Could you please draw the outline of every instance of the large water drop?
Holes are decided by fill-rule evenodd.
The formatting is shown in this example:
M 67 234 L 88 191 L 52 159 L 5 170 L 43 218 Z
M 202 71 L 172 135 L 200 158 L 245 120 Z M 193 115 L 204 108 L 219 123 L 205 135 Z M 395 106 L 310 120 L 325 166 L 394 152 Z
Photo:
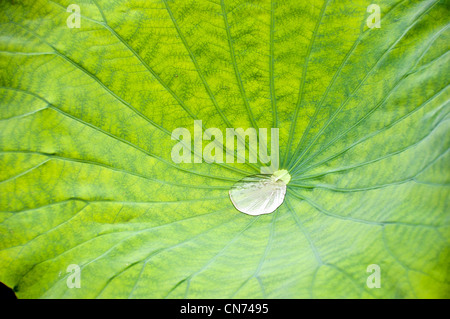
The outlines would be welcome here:
M 229 191 L 229 195 L 232 202 L 236 209 L 243 213 L 255 216 L 263 214 L 268 214 L 274 211 L 283 203 L 286 193 L 286 187 L 291 178 L 287 170 L 279 170 L 270 175 L 261 174 L 248 176 L 233 185 L 233 186 Z

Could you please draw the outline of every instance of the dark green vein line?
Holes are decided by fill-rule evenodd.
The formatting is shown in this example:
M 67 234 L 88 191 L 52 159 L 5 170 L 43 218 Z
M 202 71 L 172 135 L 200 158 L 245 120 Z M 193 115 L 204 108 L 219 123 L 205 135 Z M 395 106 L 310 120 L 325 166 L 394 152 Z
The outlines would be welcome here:
M 9 153 L 20 153 L 35 154 L 44 156 L 50 159 L 54 159 L 71 162 L 84 164 L 97 166 L 101 167 L 126 174 L 132 175 L 138 177 L 148 180 L 164 184 L 170 184 L 172 183 L 152 178 L 149 176 L 144 175 L 134 172 L 119 168 L 106 164 L 94 161 L 82 159 L 66 157 L 42 152 L 28 151 L 17 150 L 11 151 L 12 150 L 4 151 L 0 150 L 0 154 Z M 185 187 L 197 187 L 190 184 L 189 185 L 185 185 Z M 174 184 L 174 186 L 180 186 L 184 184 Z M 235 182 L 238 180 L 233 179 L 228 180 Z M 1 183 L 4 181 L 0 181 L 0 185 Z
M 259 216 L 255 218 L 251 218 L 249 223 L 242 229 L 229 241 L 227 243 L 220 251 L 205 264 L 199 270 L 192 274 L 182 280 L 171 289 L 164 298 L 165 299 L 169 296 L 171 292 L 175 290 L 180 284 L 186 281 L 188 282 L 186 289 L 184 298 L 187 298 L 188 293 L 189 285 L 193 278 L 208 268 L 218 257 L 222 256 L 225 251 L 247 230 L 259 219 Z
M 325 172 L 312 175 L 305 176 L 301 178 L 293 180 L 292 179 L 293 182 L 298 181 L 313 179 L 320 177 L 322 177 L 329 174 L 337 173 L 362 167 L 382 160 L 404 152 L 420 144 L 423 140 L 424 139 L 421 139 L 416 142 L 407 146 L 407 147 L 401 149 L 394 152 L 389 153 L 381 157 L 365 162 L 359 163 L 359 164 L 341 168 Z
M 420 270 L 414 269 L 408 266 L 404 263 L 399 260 L 394 254 L 390 248 L 387 241 L 385 227 L 383 227 L 382 230 L 382 237 L 384 246 L 389 255 L 403 268 L 404 268 L 406 272 L 413 271 L 429 277 L 433 279 L 438 282 L 441 281 L 436 278 Z M 413 290 L 413 287 L 410 282 L 411 289 L 412 288 Z
M 302 170 L 297 171 L 297 174 L 300 175 L 304 172 L 320 166 L 336 158 L 360 144 L 389 129 L 400 123 L 411 115 L 417 112 L 427 105 L 448 88 L 449 86 L 447 85 L 432 96 L 418 107 L 388 125 L 377 131 L 373 133 L 368 135 L 335 154 L 313 165 L 307 167 Z M 415 146 L 418 142 L 416 142 L 405 148 L 385 155 L 376 159 L 366 162 L 355 165 L 354 168 L 366 165 L 383 159 L 402 152 L 406 150 L 411 146 Z M 343 170 L 352 169 L 353 166 L 346 168 L 341 169 Z M 320 176 L 322 174 L 327 174 L 327 172 L 316 174 Z M 449 101 L 447 100 L 442 106 L 447 104 Z M 306 175 L 305 178 L 292 180 L 299 180 L 306 179 Z M 314 174 L 309 176 L 315 176 Z M 340 170 L 336 170 L 337 172 Z M 328 171 L 333 172 L 335 171 Z
M 52 155 L 48 155 L 49 158 L 43 162 L 35 166 L 30 169 L 23 172 L 6 180 L 0 181 L 0 184 L 5 183 L 23 176 L 51 161 L 58 160 L 82 164 L 97 166 L 105 168 L 114 171 L 141 178 L 149 181 L 158 183 L 164 185 L 169 185 L 175 187 L 189 188 L 202 189 L 220 189 L 227 190 L 230 188 L 227 186 L 216 186 L 198 185 L 188 184 L 174 183 L 161 180 L 133 172 L 114 167 L 109 165 L 87 160 L 80 160 L 70 159 L 62 157 Z
M 271 248 L 274 235 L 274 230 L 276 219 L 278 215 L 279 209 L 278 209 L 273 213 L 269 235 L 266 247 L 265 248 L 261 257 L 253 274 L 244 281 L 238 288 L 228 299 L 232 299 L 252 278 L 258 279 L 257 280 L 260 286 L 263 298 L 267 298 L 263 283 L 262 282 L 258 275 L 267 257 L 267 255 Z M 261 215 L 257 216 L 260 217 Z
M 245 91 L 242 80 L 237 64 L 231 33 L 230 27 L 228 22 L 226 4 L 225 6 L 224 0 L 221 0 L 220 3 L 226 31 L 229 48 L 231 60 L 236 78 L 240 92 L 244 102 L 250 120 L 252 125 L 256 129 L 258 129 L 258 126 L 254 117 L 247 99 Z
M 81 123 L 110 137 L 116 140 L 128 145 L 133 148 L 163 163 L 183 172 L 213 179 L 225 180 L 232 181 L 236 180 L 228 178 L 203 174 L 193 171 L 181 168 L 173 163 L 153 154 L 131 142 L 127 140 L 123 139 L 96 126 L 92 124 L 82 120 L 62 110 L 55 106 L 45 99 L 37 94 L 33 92 L 27 91 L 20 89 L 9 87 L 0 87 L 0 89 L 11 90 L 31 95 L 43 101 L 49 105 L 47 107 L 61 114 Z M 240 174 L 248 174 L 243 172 Z
M 447 150 L 435 158 L 429 163 L 416 173 L 414 175 L 402 180 L 379 185 L 376 185 L 359 188 L 344 188 L 336 187 L 332 185 L 324 185 L 320 184 L 310 185 L 302 185 L 291 183 L 288 185 L 295 187 L 302 188 L 306 188 L 310 189 L 317 188 L 329 190 L 335 192 L 357 192 L 375 190 L 384 188 L 403 184 L 411 182 L 416 182 L 417 176 L 421 174 L 434 164 L 449 152 L 450 150 L 448 147 Z M 430 132 L 425 138 L 420 141 L 421 143 L 431 135 Z M 450 185 L 449 183 L 444 185 Z
M 82 202 L 86 204 L 89 202 L 85 200 L 80 198 L 70 198 L 70 199 L 54 202 L 40 206 L 31 208 L 27 208 L 22 210 L 16 211 L 1 211 L 0 213 L 10 213 L 14 214 L 14 215 L 34 210 L 38 210 L 42 208 L 47 207 L 55 206 L 68 203 L 71 202 Z
M 109 26 L 102 9 L 97 3 L 96 0 L 92 0 L 100 12 L 104 21 L 104 23 L 92 19 L 88 19 L 95 23 L 102 25 L 107 29 L 122 43 L 127 47 L 127 48 L 152 75 L 177 102 L 190 117 L 195 120 L 199 119 L 185 104 L 178 96 L 159 76 L 131 46 L 113 29 Z M 163 0 L 167 10 L 184 45 L 187 50 L 194 65 L 205 87 L 217 110 L 221 116 L 223 115 L 203 75 L 200 70 L 199 66 L 192 52 L 189 48 L 186 41 L 179 28 L 168 5 L 166 0 Z M 244 163 L 255 170 L 259 170 L 256 166 L 250 163 Z M 214 163 L 220 166 L 228 167 L 230 166 L 218 163 Z M 222 147 L 226 152 L 229 152 L 223 144 Z M 202 124 L 203 131 L 207 128 Z M 225 120 L 226 118 L 221 117 Z
M 115 248 L 124 242 L 128 239 L 136 236 L 146 232 L 150 230 L 158 229 L 163 227 L 167 227 L 170 224 L 181 222 L 188 219 L 182 219 L 184 220 L 180 220 L 166 224 L 159 226 L 143 229 L 137 232 L 134 232 L 132 235 L 128 236 L 116 243 L 106 251 L 104 253 L 90 261 L 84 264 L 80 267 L 81 271 L 83 269 L 90 264 L 102 258 L 110 252 Z M 211 213 L 195 216 L 191 218 L 206 216 L 205 215 L 215 214 L 229 208 L 225 208 L 225 209 L 218 210 Z M 67 275 L 59 279 L 55 282 L 53 284 L 48 290 L 49 290 L 59 282 L 64 279 L 71 274 L 67 274 Z M 22 278 L 24 277 L 23 275 Z
M 411 75 L 419 71 L 420 70 L 414 71 L 414 70 L 423 57 L 428 51 L 431 47 L 434 42 L 448 27 L 447 25 L 433 36 L 430 42 L 426 47 L 424 51 L 417 61 L 394 85 L 380 102 L 371 109 L 362 117 L 355 123 L 346 130 L 341 134 L 337 136 L 326 145 L 316 152 L 310 156 L 305 159 L 303 166 L 312 160 L 318 155 L 335 143 L 341 139 L 348 133 L 353 129 L 358 126 L 366 119 L 373 115 L 376 110 L 387 102 L 391 95 L 395 93 L 405 79 Z M 439 60 L 438 58 L 427 64 L 427 66 Z M 419 68 L 422 70 L 425 68 Z M 445 56 L 444 54 L 440 57 Z
M 435 229 L 450 226 L 448 225 L 436 225 L 426 224 L 410 223 L 398 221 L 384 221 L 380 222 L 376 221 L 360 219 L 347 216 L 338 215 L 328 211 L 314 202 L 309 198 L 299 194 L 296 190 L 288 189 L 289 194 L 293 195 L 295 197 L 300 200 L 303 200 L 309 204 L 313 208 L 317 210 L 318 212 L 330 217 L 342 220 L 353 222 L 360 224 L 364 224 L 374 226 L 399 225 L 401 226 L 416 227 L 430 228 Z
M 51 261 L 81 246 L 83 246 L 93 241 L 105 236 L 111 235 L 115 236 L 119 233 L 133 233 L 132 235 L 125 238 L 120 243 L 126 240 L 134 235 L 139 234 L 142 232 L 166 227 L 170 225 L 197 218 L 220 213 L 220 212 L 224 210 L 217 210 L 212 212 L 193 216 L 177 220 L 164 224 L 150 227 L 142 229 L 137 232 L 132 230 L 110 232 L 101 234 L 82 242 L 75 245 L 66 250 L 61 253 L 56 255 L 49 259 L 45 260 L 33 265 L 25 274 L 21 276 L 23 278 L 34 269 L 39 265 L 45 262 Z M 93 203 L 92 201 L 88 203 Z M 59 202 L 58 204 L 63 202 Z
M 325 124 L 322 127 L 309 144 L 290 168 L 295 168 L 301 161 L 310 148 L 314 145 L 317 140 L 329 126 L 344 107 L 361 87 L 380 63 L 404 37 L 420 20 L 420 18 L 430 11 L 438 2 L 434 2 L 434 3 L 421 13 L 407 29 L 403 33 L 380 57 L 365 76 L 355 88 L 352 92 Z
M 17 254 L 13 259 L 9 262 L 8 267 L 19 258 L 19 257 L 25 248 L 26 247 L 37 238 L 38 238 L 45 235 L 66 224 L 81 213 L 85 208 L 89 206 L 89 204 L 85 204 L 83 207 L 76 212 L 68 219 L 57 225 L 53 227 L 52 227 L 44 232 L 39 234 L 31 239 L 25 243 L 21 245 L 9 247 L 6 249 L 11 249 L 17 247 L 21 247 L 20 251 Z
M 304 87 L 306 80 L 307 73 L 307 69 L 309 62 L 311 52 L 321 23 L 327 6 L 330 0 L 326 0 L 323 4 L 314 28 L 313 33 L 308 46 L 304 61 L 302 74 L 301 81 L 298 98 L 295 109 L 293 117 L 293 122 L 290 128 L 288 145 L 283 159 L 281 164 L 284 167 L 290 154 L 297 122 L 298 115 L 300 108 L 300 106 L 303 100 Z
M 25 30 L 53 49 L 57 55 L 90 77 L 100 85 L 104 89 L 115 98 L 153 126 L 169 136 L 171 136 L 171 132 L 156 123 L 120 97 L 108 87 L 96 76 L 75 61 L 71 59 L 58 50 L 56 48 L 34 32 L 23 26 L 12 21 L 9 22 Z M 103 26 L 108 30 L 132 52 L 139 60 L 143 66 L 148 68 L 148 70 L 161 84 L 169 93 L 173 93 L 174 98 L 189 116 L 195 120 L 197 118 L 190 109 L 185 106 L 183 102 L 160 78 L 132 48 L 111 28 L 105 23 L 90 19 L 88 20 Z M 248 175 L 248 172 L 236 168 L 222 163 L 218 163 L 214 162 L 213 164 L 244 175 Z M 201 156 L 191 149 L 191 153 L 200 157 Z
M 200 78 L 216 110 L 219 114 L 227 126 L 227 127 L 231 128 L 234 127 L 222 111 L 218 104 L 212 91 L 206 80 L 195 56 L 189 46 L 186 39 L 181 31 L 179 26 L 167 1 L 168 0 L 163 0 L 167 11 L 172 21 L 176 31 L 182 42 L 191 59 Z M 257 154 L 253 148 L 250 148 L 250 145 L 244 141 L 243 141 L 248 151 Z M 248 163 L 248 165 L 255 169 L 255 170 L 259 170 L 257 166 Z M 224 150 L 229 153 L 230 151 L 224 146 Z M 242 137 L 240 135 L 236 137 L 242 141 Z M 234 152 L 234 153 L 236 157 L 236 152 Z
M 290 213 L 296 224 L 300 230 L 304 235 L 308 242 L 319 267 L 323 265 L 324 265 L 324 263 L 317 249 L 308 232 L 303 225 L 300 220 L 291 203 L 289 199 L 287 197 L 286 199 L 286 203 Z
M 0 119 L 0 122 L 5 121 L 17 119 L 24 118 L 36 114 L 34 113 L 38 113 L 48 108 L 49 107 L 42 107 L 44 108 L 37 109 L 33 111 L 28 112 L 23 114 L 18 115 L 7 118 Z
M 383 224 L 382 222 L 378 222 L 374 221 L 359 219 L 351 217 L 338 215 L 330 212 L 326 210 L 308 198 L 303 195 L 299 195 L 296 191 L 289 189 L 288 188 L 288 192 L 298 199 L 303 200 L 309 204 L 312 207 L 321 213 L 322 213 L 327 216 L 343 220 L 372 225 L 382 226 Z
M 18 174 L 1 181 L 0 180 L 0 185 L 11 181 L 21 177 L 37 169 L 45 164 L 51 160 L 49 159 L 47 159 L 37 165 L 34 166 Z
M 370 31 L 370 29 L 360 33 L 360 34 L 340 64 L 332 79 L 328 85 L 316 109 L 312 119 L 309 122 L 296 149 L 293 154 L 292 159 L 295 159 L 307 137 L 311 128 L 315 121 L 323 106 L 323 104 L 328 96 L 331 89 L 335 83 L 345 65 L 347 64 L 348 60 L 365 35 L 367 35 Z M 404 0 L 394 5 L 384 16 L 384 19 L 399 5 L 405 1 Z M 291 163 L 291 161 L 285 165 L 289 166 Z M 365 21 L 361 24 L 364 25 Z
M 173 23 L 174 27 L 184 46 L 189 55 L 191 60 L 194 65 L 197 72 L 207 92 L 217 111 L 227 126 L 228 127 L 233 127 L 231 123 L 225 115 L 219 106 L 211 89 L 207 82 L 195 56 L 189 46 L 186 39 L 181 31 L 177 21 L 174 16 L 172 11 L 167 1 L 168 0 L 163 0 L 164 4 L 169 15 Z
M 351 281 L 355 288 L 360 291 L 360 297 L 358 298 L 362 298 L 362 293 L 365 292 L 369 293 L 372 297 L 376 298 L 376 296 L 369 290 L 371 289 L 364 289 L 365 286 L 362 287 L 360 281 L 355 279 L 345 271 L 336 265 L 327 263 L 327 264 L 324 265 L 332 268 L 341 273 Z
M 273 127 L 278 128 L 277 104 L 276 98 L 274 78 L 274 62 L 275 58 L 274 53 L 274 44 L 275 22 L 275 11 L 276 7 L 275 0 L 271 0 L 271 5 L 270 28 L 270 43 L 269 68 L 270 90 L 270 96 L 272 105 Z
M 134 285 L 127 299 L 131 299 L 138 285 L 140 278 L 141 278 L 147 264 L 151 259 L 163 252 L 166 252 L 190 242 L 198 238 L 203 236 L 208 233 L 227 224 L 232 222 L 240 216 L 235 216 L 234 218 L 225 223 L 220 223 L 213 227 L 196 235 L 174 245 L 160 249 L 155 252 L 153 252 L 138 263 L 143 262 L 142 268 L 137 277 Z
M 54 52 L 28 52 L 10 51 L 0 51 L 1 54 L 21 55 L 28 56 L 41 56 L 50 55 L 54 55 Z
M 12 214 L 12 215 L 2 220 L 2 224 L 9 219 L 14 217 L 21 213 L 28 212 L 41 209 L 45 207 L 49 207 L 54 206 L 65 204 L 71 202 L 82 202 L 86 204 L 116 204 L 124 206 L 126 205 L 130 205 L 134 206 L 139 205 L 170 205 L 177 204 L 175 205 L 186 204 L 190 204 L 195 202 L 199 202 L 219 200 L 223 200 L 230 197 L 226 196 L 222 196 L 220 197 L 213 197 L 190 199 L 183 200 L 163 201 L 126 201 L 104 200 L 88 200 L 74 197 L 69 199 L 56 202 L 54 202 L 37 207 L 24 209 L 19 211 L 0 211 L 0 213 L 7 214 Z

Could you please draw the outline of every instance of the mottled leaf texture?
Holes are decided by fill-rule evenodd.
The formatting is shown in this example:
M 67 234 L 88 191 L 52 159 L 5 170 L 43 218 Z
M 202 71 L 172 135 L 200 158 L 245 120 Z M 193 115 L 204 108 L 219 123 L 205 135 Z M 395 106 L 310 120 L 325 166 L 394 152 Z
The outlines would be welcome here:
M 78 0 L 81 28 L 73 27 L 69 0 L 4 0 L 0 4 L 0 279 L 21 298 L 450 298 L 449 121 L 449 0 L 380 0 L 380 28 L 368 28 L 371 0 L 306 0 L 274 1 L 258 0 Z M 260 174 L 261 163 L 173 163 L 171 132 L 178 127 L 193 131 L 194 120 L 201 120 L 204 128 L 279 128 L 280 169 L 287 169 L 291 177 L 283 204 L 274 213 L 251 217 L 236 210 L 227 195 L 233 185 L 247 176 Z M 379 265 L 380 288 L 367 287 L 372 265 Z M 73 264 L 80 266 L 80 288 L 70 286 Z

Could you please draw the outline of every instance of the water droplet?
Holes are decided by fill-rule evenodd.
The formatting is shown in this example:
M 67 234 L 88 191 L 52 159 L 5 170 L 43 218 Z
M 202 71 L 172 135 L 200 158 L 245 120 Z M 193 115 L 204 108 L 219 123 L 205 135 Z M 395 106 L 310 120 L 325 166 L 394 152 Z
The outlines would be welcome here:
M 230 199 L 236 209 L 243 213 L 255 216 L 263 214 L 268 214 L 274 211 L 283 203 L 286 192 L 286 186 L 289 182 L 291 178 L 287 170 L 278 170 L 271 175 L 261 174 L 248 176 L 233 185 L 229 192 Z

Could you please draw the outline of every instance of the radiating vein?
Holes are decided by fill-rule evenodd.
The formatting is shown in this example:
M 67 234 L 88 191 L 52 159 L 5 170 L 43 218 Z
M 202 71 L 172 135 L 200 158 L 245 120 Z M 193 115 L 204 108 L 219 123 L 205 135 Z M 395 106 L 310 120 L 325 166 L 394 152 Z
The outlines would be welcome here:
M 360 33 L 359 37 L 356 39 L 344 58 L 341 62 L 337 70 L 334 74 L 325 91 L 321 98 L 321 99 L 314 113 L 313 118 L 309 122 L 307 127 L 302 135 L 300 142 L 298 144 L 296 149 L 291 157 L 291 160 L 295 159 L 302 146 L 304 142 L 308 136 L 310 130 L 322 108 L 323 104 L 328 96 L 336 80 L 340 75 L 342 70 L 354 52 L 354 51 L 361 41 L 365 35 L 369 33 L 371 29 L 367 29 L 366 31 Z M 403 0 L 394 5 L 389 11 L 384 14 L 384 19 L 398 6 L 406 0 Z M 285 164 L 289 167 L 290 162 Z
M 314 28 L 312 36 L 310 40 L 304 62 L 300 85 L 298 98 L 293 115 L 293 122 L 290 128 L 288 144 L 282 164 L 285 165 L 289 159 L 291 148 L 293 142 L 295 130 L 297 125 L 298 114 L 303 100 L 304 87 L 306 80 L 307 73 L 307 69 L 309 62 L 311 52 L 321 23 L 327 6 L 330 0 L 325 0 L 323 4 Z
M 352 130 L 358 126 L 362 123 L 374 113 L 380 106 L 384 105 L 391 96 L 400 87 L 402 83 L 407 77 L 411 75 L 413 71 L 434 42 L 448 27 L 447 25 L 440 30 L 432 37 L 430 42 L 425 48 L 423 52 L 420 57 L 412 67 L 399 79 L 380 102 L 371 109 L 362 117 L 355 123 L 342 133 L 338 135 L 328 143 L 313 154 L 310 157 L 306 158 L 302 165 L 304 165 L 313 159 L 322 152 L 341 139 Z M 448 86 L 446 86 L 433 95 L 433 98 L 444 90 Z M 414 111 L 409 113 L 410 114 L 415 113 L 415 109 Z M 435 62 L 439 60 L 437 59 L 432 61 Z
M 237 64 L 232 37 L 231 34 L 230 26 L 228 22 L 228 14 L 224 0 L 220 0 L 220 3 L 226 31 L 229 48 L 231 60 L 236 78 L 239 89 L 247 111 L 250 121 L 252 125 L 255 129 L 258 129 L 258 126 L 252 112 L 248 101 L 240 74 Z
M 94 125 L 83 120 L 73 115 L 62 110 L 48 101 L 42 97 L 32 92 L 27 91 L 20 89 L 9 87 L 0 87 L 0 89 L 5 89 L 17 91 L 25 94 L 29 94 L 43 101 L 48 104 L 47 108 L 49 108 L 69 118 L 79 122 L 82 124 L 87 126 L 120 142 L 124 143 L 137 150 L 143 153 L 176 169 L 187 173 L 209 178 L 223 180 L 235 181 L 235 179 L 230 179 L 225 177 L 209 175 L 194 171 L 183 168 L 154 154 L 153 154 L 131 142 L 125 139 L 119 137 Z M 240 173 L 246 175 L 249 173 L 243 172 Z
M 366 73 L 364 77 L 355 88 L 352 92 L 320 129 L 309 144 L 303 151 L 290 168 L 296 168 L 301 162 L 303 158 L 310 148 L 314 145 L 317 140 L 329 126 L 334 120 L 348 102 L 361 87 L 363 83 L 367 80 L 372 73 L 380 63 L 404 37 L 420 20 L 420 18 L 429 12 L 439 1 L 435 2 L 420 14 L 406 30 L 402 34 L 380 57 L 370 70 Z

